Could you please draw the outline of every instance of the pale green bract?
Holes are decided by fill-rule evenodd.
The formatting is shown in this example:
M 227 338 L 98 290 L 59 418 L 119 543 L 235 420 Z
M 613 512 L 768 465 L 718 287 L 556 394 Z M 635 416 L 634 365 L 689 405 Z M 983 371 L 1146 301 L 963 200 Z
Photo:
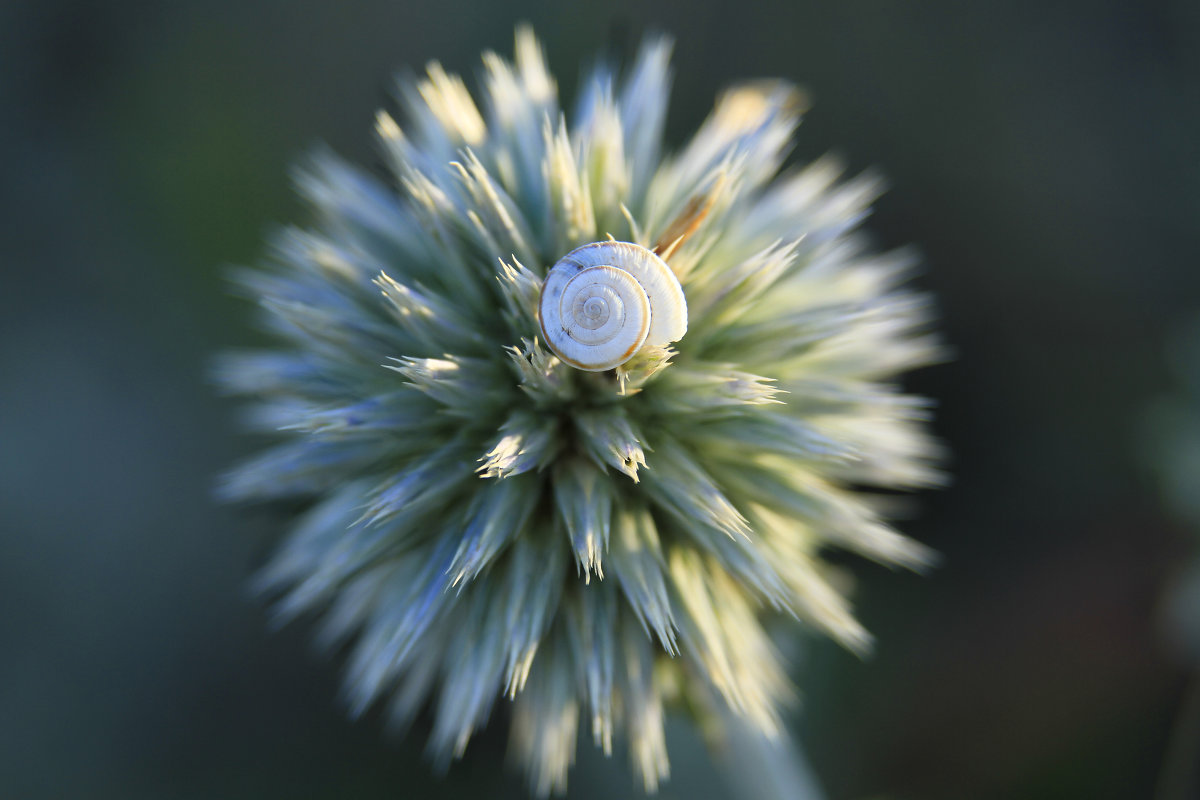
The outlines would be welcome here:
M 1167 508 L 1191 528 L 1192 539 L 1188 547 L 1190 557 L 1179 561 L 1169 577 L 1163 599 L 1158 609 L 1162 622 L 1160 626 L 1170 646 L 1180 655 L 1194 663 L 1200 663 L 1200 316 L 1181 328 L 1170 340 L 1167 355 L 1175 380 L 1174 392 L 1158 398 L 1150 406 L 1143 422 L 1145 461 L 1159 476 L 1162 495 Z
M 586 77 L 574 112 L 563 113 L 537 41 L 524 29 L 517 34 L 515 63 L 485 54 L 481 104 L 436 63 L 422 81 L 401 85 L 405 127 L 381 113 L 377 129 L 387 166 L 382 179 L 323 154 L 299 174 L 300 189 L 315 211 L 315 224 L 279 233 L 270 263 L 237 276 L 279 347 L 226 354 L 217 370 L 225 390 L 249 398 L 249 424 L 283 440 L 228 474 L 220 488 L 227 499 L 311 503 L 257 579 L 282 619 L 319 614 L 321 642 L 349 649 L 344 695 L 353 714 L 378 703 L 402 727 L 428 702 L 434 722 L 428 749 L 440 764 L 461 753 L 500 702 L 511 708 L 511 745 L 539 794 L 564 790 L 581 723 L 605 752 L 622 740 L 647 791 L 669 775 L 663 725 L 668 704 L 706 715 L 724 704 L 768 735 L 780 730 L 779 707 L 792 694 L 785 668 L 761 623 L 765 613 L 785 612 L 858 651 L 870 645 L 819 556 L 824 547 L 846 548 L 885 564 L 920 568 L 931 554 L 887 525 L 862 487 L 903 488 L 937 484 L 937 448 L 923 430 L 930 405 L 893 385 L 896 374 L 938 358 L 926 297 L 902 288 L 913 262 L 909 254 L 872 252 L 855 232 L 880 188 L 871 178 L 841 182 L 830 160 L 779 174 L 801 111 L 797 91 L 778 81 L 727 90 L 691 141 L 675 155 L 663 154 L 661 140 L 669 90 L 668 42 L 649 40 L 623 79 L 603 66 Z M 540 341 L 536 311 L 542 277 L 558 258 L 581 244 L 610 237 L 651 247 L 691 212 L 698 225 L 668 258 L 687 295 L 688 333 L 671 350 L 646 348 L 617 371 L 588 374 L 561 363 Z

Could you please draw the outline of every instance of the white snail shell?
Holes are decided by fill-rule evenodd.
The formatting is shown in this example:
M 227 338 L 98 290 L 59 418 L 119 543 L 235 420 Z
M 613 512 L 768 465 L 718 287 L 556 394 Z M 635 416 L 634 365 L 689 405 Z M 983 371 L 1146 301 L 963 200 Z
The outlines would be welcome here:
M 550 270 L 543 285 L 539 308 L 539 320 L 546 342 L 562 361 L 581 370 L 603 371 L 624 363 L 645 345 L 665 345 L 683 338 L 687 328 L 687 309 L 682 287 L 669 266 L 654 252 L 633 243 L 608 241 L 584 245 L 563 256 Z

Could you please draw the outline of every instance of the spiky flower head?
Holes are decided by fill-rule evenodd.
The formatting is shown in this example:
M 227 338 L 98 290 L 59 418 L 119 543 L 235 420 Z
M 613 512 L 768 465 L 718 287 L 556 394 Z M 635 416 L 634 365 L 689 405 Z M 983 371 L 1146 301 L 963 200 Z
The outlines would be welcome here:
M 432 63 L 425 79 L 400 86 L 405 126 L 380 113 L 376 127 L 387 167 L 380 178 L 323 154 L 300 173 L 299 187 L 316 212 L 313 226 L 279 233 L 270 263 L 238 276 L 279 347 L 227 355 L 217 371 L 226 390 L 252 399 L 250 422 L 283 440 L 226 476 L 222 493 L 233 500 L 297 500 L 310 505 L 257 579 L 283 619 L 318 613 L 322 642 L 349 648 L 344 694 L 354 714 L 377 703 L 402 727 L 428 702 L 432 710 L 431 755 L 440 763 L 460 754 L 500 700 L 511 707 L 511 745 L 539 793 L 564 789 L 581 723 L 606 753 L 622 738 L 648 791 L 668 775 L 663 708 L 676 702 L 699 714 L 726 706 L 766 733 L 776 732 L 790 682 L 761 621 L 771 611 L 783 611 L 859 651 L 869 642 L 820 560 L 824 547 L 846 548 L 885 564 L 920 567 L 929 553 L 887 526 L 860 487 L 916 487 L 936 482 L 935 448 L 922 429 L 928 404 L 893 385 L 896 374 L 934 359 L 926 298 L 903 288 L 911 257 L 871 252 L 855 232 L 880 188 L 871 178 L 838 183 L 839 171 L 829 160 L 779 174 L 801 111 L 798 92 L 778 81 L 727 90 L 691 141 L 675 155 L 662 152 L 662 129 L 668 101 L 669 44 L 650 40 L 622 79 L 604 65 L 590 72 L 573 111 L 564 112 L 536 40 L 521 29 L 513 63 L 488 53 L 478 105 L 460 78 Z M 664 254 L 686 296 L 687 334 L 673 346 L 647 346 L 615 370 L 587 373 L 565 363 L 545 346 L 537 316 L 540 288 L 550 266 L 576 246 L 612 238 Z

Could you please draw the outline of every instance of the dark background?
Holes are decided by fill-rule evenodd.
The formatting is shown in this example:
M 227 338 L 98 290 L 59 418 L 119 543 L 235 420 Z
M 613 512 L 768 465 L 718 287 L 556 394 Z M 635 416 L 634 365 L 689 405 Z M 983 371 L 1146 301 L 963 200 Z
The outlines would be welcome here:
M 583 65 L 599 52 L 630 53 L 644 30 L 670 31 L 678 40 L 667 138 L 677 146 L 707 112 L 718 89 L 740 78 L 780 75 L 805 85 L 815 100 L 796 147 L 798 161 L 836 150 L 854 171 L 878 165 L 892 185 L 869 224 L 881 247 L 916 243 L 927 257 L 920 284 L 937 295 L 955 361 L 912 376 L 910 386 L 940 399 L 936 430 L 954 449 L 954 486 L 919 498 L 919 515 L 902 527 L 944 553 L 944 566 L 926 580 L 843 558 L 858 578 L 857 607 L 880 644 L 868 663 L 815 640 L 793 670 L 807 697 L 793 724 L 830 798 L 1152 798 L 1189 673 L 1155 625 L 1158 596 L 1186 555 L 1188 532 L 1163 509 L 1138 436 L 1147 403 L 1171 386 L 1163 352 L 1167 336 L 1200 309 L 1196 215 L 1200 212 L 1200 6 L 1184 0 L 736 2 L 491 3 L 484 0 L 307 2 L 207 0 L 174 3 L 45 1 L 0 3 L 0 797 L 171 798 L 524 796 L 523 780 L 503 763 L 503 725 L 494 725 L 442 781 L 422 761 L 420 735 L 388 743 L 374 720 L 347 723 L 335 703 L 337 664 L 314 654 L 303 626 L 273 634 L 244 584 L 274 530 L 269 517 L 213 504 L 212 477 L 249 449 L 204 377 L 212 352 L 253 341 L 248 306 L 228 295 L 221 265 L 255 260 L 270 226 L 304 217 L 289 185 L 288 166 L 320 141 L 358 162 L 374 164 L 373 111 L 389 104 L 390 76 L 433 59 L 472 77 L 485 47 L 509 54 L 514 22 L 533 22 L 568 99 Z M 673 731 L 673 776 L 662 797 L 735 797 L 690 732 Z M 624 796 L 633 783 L 620 756 L 609 765 L 584 745 L 571 782 L 574 797 Z

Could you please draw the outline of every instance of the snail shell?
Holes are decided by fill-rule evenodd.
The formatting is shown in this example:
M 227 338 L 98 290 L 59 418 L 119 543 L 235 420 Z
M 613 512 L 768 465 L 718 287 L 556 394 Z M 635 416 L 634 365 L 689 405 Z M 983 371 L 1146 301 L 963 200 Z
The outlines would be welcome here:
M 562 361 L 583 371 L 602 371 L 618 366 L 631 358 L 644 345 L 664 345 L 681 339 L 688 329 L 686 303 L 680 283 L 668 265 L 654 252 L 633 243 L 607 241 L 584 245 L 568 253 L 551 268 L 543 285 L 539 308 L 539 321 L 547 344 Z

